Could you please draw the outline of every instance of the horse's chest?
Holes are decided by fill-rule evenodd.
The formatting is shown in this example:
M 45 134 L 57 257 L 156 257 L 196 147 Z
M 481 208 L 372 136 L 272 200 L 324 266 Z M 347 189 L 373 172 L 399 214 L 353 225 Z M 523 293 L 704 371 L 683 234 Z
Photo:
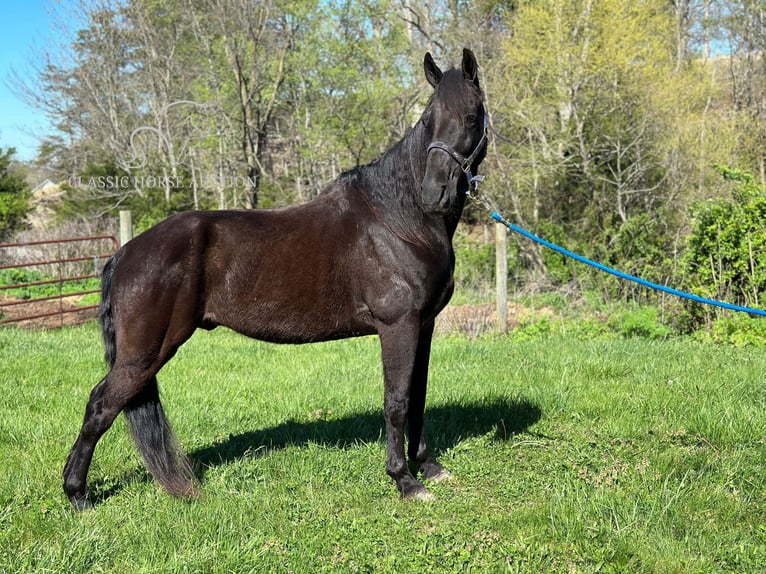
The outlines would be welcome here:
M 389 266 L 374 267 L 373 276 L 367 286 L 365 299 L 373 316 L 388 322 L 405 315 L 415 312 L 429 318 L 436 315 L 448 302 L 454 289 L 453 277 L 454 257 L 449 245 L 436 249 L 423 250 L 417 249 L 404 249 L 395 254 L 391 253 L 391 261 L 396 263 Z
M 432 300 L 429 306 L 434 317 L 437 314 L 447 305 L 451 298 L 454 291 L 454 256 L 443 269 L 443 274 L 440 279 L 435 281 L 432 296 Z

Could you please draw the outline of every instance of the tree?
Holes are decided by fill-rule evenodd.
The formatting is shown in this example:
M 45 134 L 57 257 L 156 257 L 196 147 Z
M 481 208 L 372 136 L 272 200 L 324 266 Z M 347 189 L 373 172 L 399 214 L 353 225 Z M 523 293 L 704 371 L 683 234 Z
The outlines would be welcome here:
M 17 231 L 25 228 L 27 215 L 31 210 L 31 193 L 28 185 L 22 175 L 13 170 L 13 157 L 16 149 L 12 148 L 0 149 L 0 241 L 5 241 Z
M 510 192 L 498 197 L 523 224 L 567 236 L 569 246 L 577 246 L 599 258 L 617 263 L 615 248 L 621 228 L 637 217 L 661 224 L 632 226 L 632 230 L 652 229 L 650 241 L 661 248 L 652 253 L 667 251 L 672 233 L 663 222 L 676 220 L 674 199 L 681 191 L 670 179 L 669 158 L 690 153 L 682 146 L 677 133 L 704 105 L 704 90 L 697 89 L 698 77 L 687 63 L 677 66 L 675 15 L 662 0 L 643 0 L 639 2 L 542 0 L 521 3 L 510 24 L 513 33 L 504 43 L 501 61 L 505 73 L 494 78 L 489 90 L 497 95 L 495 123 L 512 141 L 499 149 L 506 154 L 504 171 L 511 174 Z M 539 266 L 540 256 L 527 258 Z M 664 227 L 669 233 L 655 233 Z
M 247 0 L 132 0 L 79 0 L 78 7 L 85 26 L 57 64 L 49 56 L 36 85 L 26 91 L 57 120 L 60 136 L 46 145 L 61 167 L 82 175 L 90 164 L 115 166 L 132 176 L 153 176 L 159 181 L 181 181 L 182 186 L 162 186 L 166 206 L 205 207 L 214 196 L 219 207 L 257 206 L 264 179 L 277 182 L 272 165 L 303 161 L 318 132 L 329 133 L 340 156 L 335 164 L 347 166 L 371 159 L 410 124 L 402 122 L 393 135 L 387 126 L 415 101 L 409 96 L 397 102 L 391 97 L 412 75 L 402 76 L 402 22 L 392 26 L 385 18 L 387 2 L 322 4 L 312 0 L 254 3 Z M 154 191 L 139 186 L 113 194 L 112 203 L 125 205 Z M 248 183 L 246 193 L 228 193 L 221 181 L 235 179 Z
M 739 165 L 745 165 L 757 175 L 762 186 L 766 186 L 766 0 L 721 0 L 719 24 L 723 30 L 729 53 L 729 77 L 732 97 L 736 114 L 736 121 L 740 137 L 738 143 L 739 153 L 743 161 Z
M 232 114 L 232 123 L 239 134 L 239 144 L 251 190 L 246 204 L 252 207 L 257 206 L 267 142 L 276 118 L 285 102 L 284 85 L 291 73 L 290 65 L 295 62 L 290 56 L 305 25 L 309 7 L 300 2 L 252 2 L 248 0 L 209 0 L 201 4 L 204 17 L 198 20 L 208 27 L 204 32 L 214 39 L 212 45 L 214 52 L 220 49 L 229 79 L 220 78 L 216 85 L 228 87 L 234 105 L 229 109 Z
M 286 119 L 297 137 L 297 152 L 302 169 L 298 179 L 309 187 L 298 196 L 304 198 L 315 194 L 342 169 L 362 164 L 375 158 L 404 135 L 416 118 L 414 111 L 419 99 L 418 87 L 413 81 L 413 63 L 406 56 L 408 47 L 404 27 L 400 20 L 388 17 L 390 2 L 363 3 L 344 1 L 325 6 L 314 28 L 308 33 L 302 53 L 301 73 L 292 77 L 291 88 L 296 112 Z

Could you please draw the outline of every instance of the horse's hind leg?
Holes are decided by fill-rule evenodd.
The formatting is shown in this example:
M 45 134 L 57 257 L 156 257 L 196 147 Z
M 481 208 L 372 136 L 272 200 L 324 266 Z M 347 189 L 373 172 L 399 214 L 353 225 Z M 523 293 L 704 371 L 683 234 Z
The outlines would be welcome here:
M 111 426 L 117 416 L 127 403 L 137 392 L 120 388 L 120 380 L 119 373 L 113 370 L 97 385 L 92 390 L 86 408 L 83 423 L 79 434 L 70 452 L 63 471 L 64 485 L 64 491 L 76 510 L 83 510 L 92 506 L 86 495 L 86 487 L 87 475 L 98 440 Z
M 135 441 L 151 473 L 167 490 L 176 495 L 194 495 L 191 467 L 185 457 L 181 455 L 160 404 L 156 378 L 151 370 L 134 367 L 120 366 L 119 361 L 110 372 L 91 392 L 80 433 L 70 452 L 63 472 L 65 492 L 76 510 L 82 510 L 92 506 L 86 495 L 87 475 L 98 440 L 111 426 L 119 413 L 124 410 Z

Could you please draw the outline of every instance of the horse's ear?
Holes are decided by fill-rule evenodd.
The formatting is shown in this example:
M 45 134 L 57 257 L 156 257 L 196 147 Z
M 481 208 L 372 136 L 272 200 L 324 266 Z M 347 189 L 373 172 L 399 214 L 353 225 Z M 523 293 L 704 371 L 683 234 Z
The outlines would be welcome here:
M 479 88 L 478 69 L 478 65 L 475 57 L 472 51 L 468 48 L 464 48 L 463 52 L 462 69 L 466 78 L 474 83 Z
M 430 52 L 426 52 L 424 60 L 424 66 L 425 76 L 430 85 L 435 88 L 441 80 L 443 74 L 440 68 L 436 64 L 431 56 Z

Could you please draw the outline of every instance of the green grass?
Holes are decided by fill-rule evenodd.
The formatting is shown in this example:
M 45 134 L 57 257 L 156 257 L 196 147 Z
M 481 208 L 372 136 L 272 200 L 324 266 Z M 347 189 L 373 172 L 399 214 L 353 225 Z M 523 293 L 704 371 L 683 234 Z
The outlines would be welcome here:
M 427 416 L 432 444 L 456 479 L 431 486 L 435 503 L 402 502 L 384 470 L 381 367 L 377 339 L 369 338 L 301 347 L 269 345 L 247 340 L 224 330 L 196 334 L 159 376 L 164 405 L 183 445 L 199 463 L 202 497 L 192 503 L 168 497 L 147 475 L 120 419 L 101 441 L 88 479 L 99 504 L 93 512 L 73 514 L 61 490 L 61 468 L 79 427 L 88 392 L 104 373 L 99 332 L 94 324 L 48 332 L 0 329 L 0 572 L 658 572 L 761 572 L 766 564 L 766 354 L 760 350 L 685 340 L 566 336 L 552 331 L 529 337 L 439 338 L 434 345 Z

